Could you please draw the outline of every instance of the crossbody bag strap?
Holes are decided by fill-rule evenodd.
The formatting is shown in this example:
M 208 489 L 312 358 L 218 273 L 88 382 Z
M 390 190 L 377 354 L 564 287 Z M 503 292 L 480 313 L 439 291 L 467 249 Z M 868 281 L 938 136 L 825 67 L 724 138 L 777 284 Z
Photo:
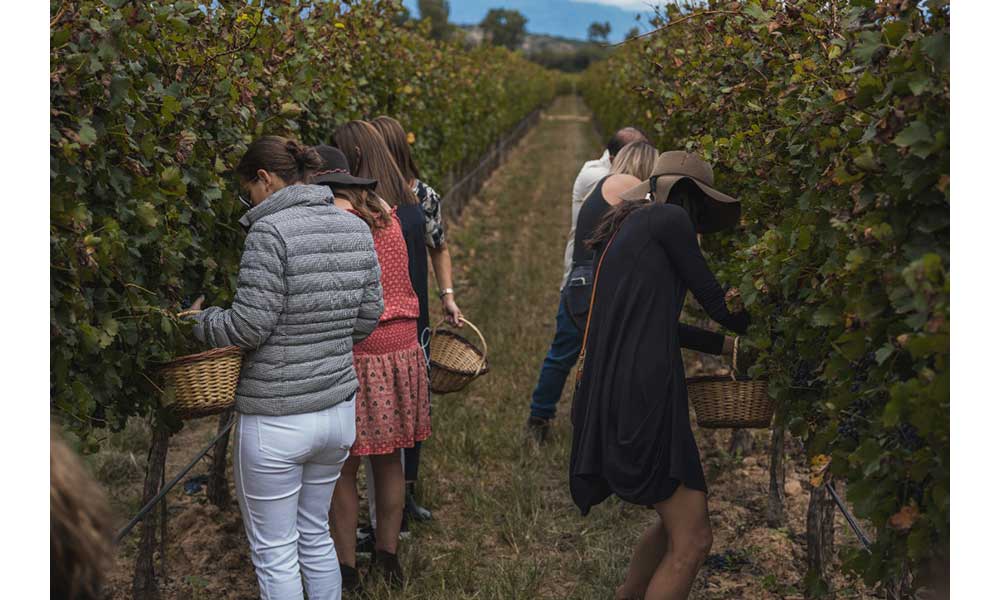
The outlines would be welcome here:
M 588 311 L 584 334 L 582 342 L 581 351 L 579 356 L 581 360 L 585 355 L 591 320 L 596 293 L 598 280 L 602 264 L 605 257 L 619 230 L 616 230 L 612 235 L 602 253 L 594 273 L 591 296 Z M 578 377 L 582 372 L 582 365 L 578 372 Z

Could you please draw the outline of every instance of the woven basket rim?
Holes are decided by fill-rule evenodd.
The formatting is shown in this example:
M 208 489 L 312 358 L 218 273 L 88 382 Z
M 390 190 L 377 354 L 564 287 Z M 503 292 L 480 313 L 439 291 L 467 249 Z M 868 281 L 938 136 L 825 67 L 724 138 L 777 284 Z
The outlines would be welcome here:
M 478 370 L 472 371 L 464 371 L 455 369 L 441 364 L 433 360 L 430 361 L 430 365 L 433 367 L 450 374 L 465 376 L 475 376 L 485 374 L 489 372 L 490 368 L 488 359 L 483 358 L 482 366 Z
M 755 383 L 753 382 L 767 383 L 767 378 L 761 378 L 757 379 L 746 376 L 738 376 L 734 379 L 731 375 L 704 375 L 685 378 L 687 383 L 710 383 L 714 382 L 725 383 Z
M 485 360 L 481 368 L 475 371 L 461 371 L 450 368 L 435 362 L 431 360 L 431 366 L 449 374 L 470 377 L 487 374 L 490 370 L 488 362 Z
M 708 419 L 706 420 L 696 419 L 697 425 L 702 428 L 713 429 L 760 429 L 769 427 L 773 419 L 773 413 L 766 420 L 762 419 Z
M 233 355 L 241 355 L 243 351 L 237 346 L 225 346 L 198 353 L 182 356 L 174 359 L 162 365 L 161 370 L 198 362 L 210 359 Z
M 464 337 L 454 332 L 447 330 L 440 330 L 436 334 L 450 337 L 461 344 L 465 347 L 471 349 L 482 361 L 481 366 L 475 370 L 458 370 L 442 364 L 431 358 L 429 362 L 431 366 L 452 374 L 468 376 L 474 376 L 484 374 L 489 371 L 489 363 L 488 359 L 481 350 Z

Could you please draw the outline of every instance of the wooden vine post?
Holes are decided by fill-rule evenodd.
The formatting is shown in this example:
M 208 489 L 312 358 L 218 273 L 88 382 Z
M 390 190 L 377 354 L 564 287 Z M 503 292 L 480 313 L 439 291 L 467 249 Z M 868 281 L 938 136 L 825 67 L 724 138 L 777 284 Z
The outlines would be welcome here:
M 230 501 L 230 495 L 227 475 L 228 469 L 228 453 L 229 441 L 231 434 L 231 429 L 223 435 L 215 445 L 212 455 L 212 459 L 206 493 L 208 498 L 213 505 L 220 508 L 226 507 Z M 221 414 L 218 421 L 217 432 L 221 433 L 228 425 L 235 411 L 231 408 Z
M 786 521 L 785 504 L 785 426 L 780 412 L 776 417 L 771 432 L 769 470 L 769 487 L 768 500 L 765 518 L 769 527 L 778 528 L 784 526 Z
M 829 568 L 832 563 L 835 531 L 834 526 L 834 517 L 835 503 L 823 483 L 818 486 L 812 487 L 807 512 L 806 536 L 807 540 L 807 579 L 806 592 L 809 597 L 818 597 L 826 593 L 828 587 Z
M 159 598 L 159 589 L 154 561 L 157 532 L 157 520 L 154 516 L 156 511 L 151 511 L 142 522 L 140 539 L 133 573 L 133 599 L 138 600 L 153 600 Z M 165 425 L 156 422 L 153 428 L 152 440 L 148 458 L 141 505 L 144 506 L 158 494 L 163 485 L 168 444 L 170 433 Z M 165 570 L 166 557 L 163 551 L 165 544 L 165 502 L 164 502 L 161 525 L 161 573 Z

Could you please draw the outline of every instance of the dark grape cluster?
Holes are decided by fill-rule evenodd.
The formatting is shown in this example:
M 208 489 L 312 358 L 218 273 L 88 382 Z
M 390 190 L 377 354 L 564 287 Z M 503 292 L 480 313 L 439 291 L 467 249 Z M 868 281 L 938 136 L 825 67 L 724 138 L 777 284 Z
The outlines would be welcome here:
M 841 412 L 837 432 L 839 437 L 843 440 L 847 440 L 855 444 L 860 441 L 862 430 L 867 430 L 870 424 L 870 418 L 872 414 L 873 399 L 869 396 L 858 395 L 854 400 L 849 407 Z
M 815 389 L 819 387 L 816 377 L 816 366 L 813 362 L 805 360 L 798 360 L 792 370 L 792 385 L 799 388 L 806 388 Z
M 890 431 L 887 441 L 886 446 L 893 449 L 903 449 L 911 452 L 918 449 L 926 443 L 920 436 L 916 428 L 909 423 L 902 422 Z
M 849 441 L 855 444 L 860 441 L 860 433 L 858 428 L 860 421 L 854 414 L 846 417 L 842 417 L 839 422 L 837 431 L 838 437 L 845 441 Z
M 861 395 L 854 400 L 850 406 L 850 410 L 866 414 L 871 410 L 874 404 L 873 399 L 871 395 Z
M 867 378 L 868 372 L 876 366 L 875 351 L 870 351 L 854 362 L 852 366 L 855 374 L 855 380 L 863 381 Z

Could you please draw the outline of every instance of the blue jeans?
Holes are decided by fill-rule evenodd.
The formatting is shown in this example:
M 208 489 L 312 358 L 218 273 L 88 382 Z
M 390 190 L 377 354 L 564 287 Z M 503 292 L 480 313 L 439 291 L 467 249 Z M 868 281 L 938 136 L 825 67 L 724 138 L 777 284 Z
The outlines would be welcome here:
M 532 395 L 531 416 L 547 419 L 553 418 L 567 378 L 571 370 L 576 363 L 581 349 L 583 334 L 575 325 L 567 312 L 565 298 L 561 295 L 556 321 L 556 331 L 548 353 L 543 361 L 537 385 Z

